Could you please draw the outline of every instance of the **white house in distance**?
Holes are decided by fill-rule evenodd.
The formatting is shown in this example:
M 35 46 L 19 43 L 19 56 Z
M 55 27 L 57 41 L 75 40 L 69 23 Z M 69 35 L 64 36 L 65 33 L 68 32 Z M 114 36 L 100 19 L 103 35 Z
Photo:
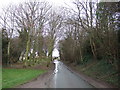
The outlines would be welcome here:
M 52 57 L 54 58 L 55 57 L 59 57 L 59 53 L 58 49 L 55 48 L 52 53 Z

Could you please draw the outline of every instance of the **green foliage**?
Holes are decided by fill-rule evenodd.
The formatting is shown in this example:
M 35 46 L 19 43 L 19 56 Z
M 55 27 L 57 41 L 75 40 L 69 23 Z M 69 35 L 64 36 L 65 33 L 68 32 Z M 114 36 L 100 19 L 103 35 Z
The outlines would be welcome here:
M 0 66 L 0 90 L 2 87 L 2 66 Z
M 89 55 L 84 56 L 83 61 L 81 64 L 83 64 L 83 65 L 88 63 L 92 61 L 92 56 L 88 54 Z
M 87 62 L 89 63 L 86 65 L 81 66 L 83 67 L 79 66 L 81 67 L 80 70 L 86 74 L 91 77 L 95 77 L 94 78 L 102 80 L 114 85 L 118 86 L 118 78 L 119 76 L 117 70 L 106 60 L 100 60 L 102 61 L 98 61 L 92 64 L 91 62 Z
M 27 67 L 32 67 L 38 65 L 44 64 L 46 67 L 48 63 L 49 65 L 51 61 L 50 57 L 42 56 L 41 57 L 35 58 L 30 58 L 27 60 L 20 61 L 17 63 L 22 63 L 26 62 L 26 66 L 24 65 L 22 66 Z
M 36 70 L 32 69 L 34 70 L 30 69 L 4 69 L 3 67 L 2 72 L 3 79 L 2 82 L 2 88 L 11 88 L 24 83 L 28 81 L 33 79 L 34 78 L 35 78 L 41 74 L 45 72 L 46 71 L 40 70 Z

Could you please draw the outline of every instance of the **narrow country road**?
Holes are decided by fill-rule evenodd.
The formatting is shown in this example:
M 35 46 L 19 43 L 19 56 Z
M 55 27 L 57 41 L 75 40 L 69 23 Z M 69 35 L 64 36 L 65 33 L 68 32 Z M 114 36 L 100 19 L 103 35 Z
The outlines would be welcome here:
M 68 66 L 66 66 L 61 62 L 56 60 L 55 62 L 56 66 L 55 64 L 55 69 L 52 82 L 53 82 L 54 89 L 55 88 L 95 88 L 87 82 L 82 79 L 82 78 L 71 71 L 66 67 Z
M 21 85 L 15 88 L 95 88 L 87 82 L 83 80 L 80 76 L 68 69 L 68 67 L 61 62 L 56 60 L 54 61 L 55 65 L 55 69 L 54 72 L 52 71 L 45 74 L 41 75 L 37 78 L 36 79 L 29 82 Z

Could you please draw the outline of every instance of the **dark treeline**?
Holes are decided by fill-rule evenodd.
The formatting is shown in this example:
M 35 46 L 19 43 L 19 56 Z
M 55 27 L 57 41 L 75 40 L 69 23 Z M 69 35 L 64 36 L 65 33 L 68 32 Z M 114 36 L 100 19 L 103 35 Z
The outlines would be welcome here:
M 75 5 L 77 9 L 75 10 L 71 10 L 74 12 L 74 16 L 72 16 L 66 19 L 66 30 L 65 39 L 64 39 L 59 42 L 60 44 L 59 48 L 60 54 L 62 60 L 68 61 L 72 63 L 75 63 L 76 65 L 85 63 L 91 58 L 92 58 L 92 62 L 96 61 L 105 60 L 110 64 L 117 70 L 119 69 L 120 57 L 120 30 L 119 26 L 120 14 L 119 9 L 120 11 L 119 3 L 117 2 L 102 2 L 98 3 L 92 2 L 85 2 L 75 1 L 74 4 Z

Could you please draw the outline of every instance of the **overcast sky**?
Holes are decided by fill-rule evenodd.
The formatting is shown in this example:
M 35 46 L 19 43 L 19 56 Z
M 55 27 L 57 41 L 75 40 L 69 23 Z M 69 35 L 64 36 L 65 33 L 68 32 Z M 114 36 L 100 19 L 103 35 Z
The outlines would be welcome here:
M 38 1 L 46 1 L 55 6 L 66 6 L 65 3 L 72 7 L 73 7 L 73 6 L 72 2 L 76 0 L 35 0 Z M 27 1 L 34 1 L 32 0 L 0 0 L 0 9 L 3 8 L 4 8 L 10 4 L 17 4 Z M 120 0 L 79 0 L 81 1 L 85 1 L 83 2 L 87 1 L 91 1 L 96 2 L 96 1 L 109 2 L 116 2 L 120 1 Z
M 22 2 L 29 1 L 34 1 L 32 0 L 0 0 L 0 8 L 3 8 L 9 5 L 10 4 L 18 4 Z M 38 1 L 45 1 L 49 2 L 49 3 L 54 5 L 55 6 L 59 6 L 66 5 L 64 3 L 70 4 L 74 1 L 72 0 L 35 0 Z
M 46 1 L 53 5 L 54 6 L 66 6 L 65 3 L 72 7 L 73 7 L 73 6 L 72 2 L 76 0 L 35 0 L 38 1 Z M 32 0 L 0 0 L 0 9 L 3 8 L 4 8 L 10 4 L 17 4 L 27 1 L 34 1 Z M 97 2 L 95 1 L 109 2 L 113 2 L 120 1 L 120 0 L 79 0 L 81 1 L 85 1 L 83 2 L 88 1 L 92 1 Z

